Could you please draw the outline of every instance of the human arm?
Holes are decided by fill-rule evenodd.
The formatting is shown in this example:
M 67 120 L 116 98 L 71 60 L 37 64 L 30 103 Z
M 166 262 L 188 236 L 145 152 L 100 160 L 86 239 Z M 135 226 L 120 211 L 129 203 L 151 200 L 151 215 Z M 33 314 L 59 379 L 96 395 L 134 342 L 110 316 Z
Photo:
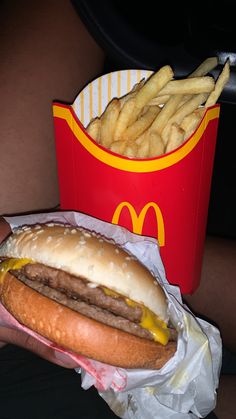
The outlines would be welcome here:
M 201 280 L 199 288 L 191 295 L 184 296 L 185 300 L 195 314 L 207 319 L 218 327 L 221 333 L 224 346 L 233 352 L 236 352 L 236 336 L 235 317 L 234 313 L 236 305 L 236 240 L 212 236 L 208 236 L 206 239 L 202 270 Z
M 1 169 L 0 184 L 0 214 L 16 214 L 55 208 L 59 202 L 52 113 L 52 101 L 57 100 L 71 103 L 84 85 L 102 71 L 103 65 L 103 52 L 89 34 L 79 18 L 70 1 L 64 0 L 59 1 L 51 0 L 39 2 L 10 0 L 0 3 L 0 41 L 1 57 L 0 78 L 3 82 L 0 87 L 2 108 L 0 115 L 1 132 L 0 149 L 0 165 Z M 26 348 L 51 361 L 64 366 L 74 367 L 74 363 L 61 361 L 57 358 L 55 352 L 24 333 L 6 327 L 0 326 L 0 346 L 10 343 Z M 10 233 L 10 226 L 1 218 L 0 225 L 0 241 Z

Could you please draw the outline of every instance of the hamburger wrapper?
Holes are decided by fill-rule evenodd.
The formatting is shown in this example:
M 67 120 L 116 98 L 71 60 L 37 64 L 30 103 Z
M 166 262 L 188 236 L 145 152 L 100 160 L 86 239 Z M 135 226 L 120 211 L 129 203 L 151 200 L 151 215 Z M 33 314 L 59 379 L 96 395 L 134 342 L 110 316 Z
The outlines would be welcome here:
M 50 347 L 67 355 L 78 363 L 77 372 L 81 374 L 83 388 L 87 389 L 92 386 L 96 387 L 99 393 L 118 417 L 139 419 L 192 418 L 204 417 L 215 408 L 216 400 L 216 392 L 218 385 L 221 366 L 222 352 L 222 346 L 220 334 L 217 328 L 205 321 L 198 318 L 183 304 L 179 288 L 168 283 L 160 255 L 158 243 L 156 239 L 135 234 L 122 227 L 111 224 L 77 212 L 66 211 L 13 217 L 5 217 L 13 229 L 19 225 L 52 222 L 68 223 L 84 227 L 102 234 L 108 238 L 112 238 L 117 243 L 136 256 L 154 275 L 159 281 L 163 287 L 167 297 L 170 316 L 171 321 L 178 331 L 177 351 L 173 357 L 159 370 L 133 369 L 135 370 L 119 368 L 98 362 L 68 351 L 58 346 L 20 324 L 0 304 L 0 324 L 23 330 Z

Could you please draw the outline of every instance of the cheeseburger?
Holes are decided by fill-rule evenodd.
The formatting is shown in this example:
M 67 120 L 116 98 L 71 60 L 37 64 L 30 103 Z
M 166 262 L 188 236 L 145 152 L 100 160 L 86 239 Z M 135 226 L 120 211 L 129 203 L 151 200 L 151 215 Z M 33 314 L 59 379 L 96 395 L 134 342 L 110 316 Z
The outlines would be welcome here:
M 0 300 L 5 307 L 19 322 L 62 347 L 74 352 L 105 363 L 125 368 L 161 368 L 173 355 L 176 349 L 173 330 L 168 323 L 167 303 L 165 294 L 161 286 L 143 264 L 112 241 L 86 229 L 64 225 L 49 223 L 44 225 L 24 226 L 15 230 L 0 247 Z

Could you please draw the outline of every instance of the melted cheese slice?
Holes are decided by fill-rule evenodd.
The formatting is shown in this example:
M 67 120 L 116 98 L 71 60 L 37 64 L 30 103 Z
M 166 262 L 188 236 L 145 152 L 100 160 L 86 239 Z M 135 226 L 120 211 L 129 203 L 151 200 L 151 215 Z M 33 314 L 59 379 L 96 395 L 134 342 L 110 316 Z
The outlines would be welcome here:
M 3 282 L 5 276 L 8 271 L 11 270 L 21 269 L 24 266 L 29 263 L 33 263 L 34 262 L 30 259 L 24 258 L 21 259 L 11 258 L 10 259 L 4 260 L 4 261 L 0 263 L 0 283 Z
M 139 323 L 141 327 L 148 330 L 152 334 L 154 341 L 158 342 L 164 345 L 168 343 L 170 335 L 168 328 L 165 322 L 161 320 L 150 310 L 146 307 L 129 299 L 130 298 L 125 298 L 126 303 L 130 306 L 135 307 L 140 307 L 142 311 L 142 317 L 140 323 Z M 102 287 L 106 295 L 116 298 L 122 298 L 122 296 L 114 291 L 109 289 L 105 287 Z

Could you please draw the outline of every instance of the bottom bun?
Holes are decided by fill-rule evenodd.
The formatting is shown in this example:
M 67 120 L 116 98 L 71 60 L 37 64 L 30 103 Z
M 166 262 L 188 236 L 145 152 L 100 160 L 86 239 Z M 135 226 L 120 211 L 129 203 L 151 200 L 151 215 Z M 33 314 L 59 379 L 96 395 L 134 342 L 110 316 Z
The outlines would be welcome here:
M 8 311 L 21 323 L 60 346 L 90 358 L 112 365 L 125 368 L 138 368 L 159 369 L 173 356 L 176 350 L 176 342 L 169 342 L 166 346 L 140 338 L 112 327 L 103 324 L 80 314 L 42 295 L 24 284 L 9 273 L 6 273 L 0 289 L 0 297 L 1 301 Z

